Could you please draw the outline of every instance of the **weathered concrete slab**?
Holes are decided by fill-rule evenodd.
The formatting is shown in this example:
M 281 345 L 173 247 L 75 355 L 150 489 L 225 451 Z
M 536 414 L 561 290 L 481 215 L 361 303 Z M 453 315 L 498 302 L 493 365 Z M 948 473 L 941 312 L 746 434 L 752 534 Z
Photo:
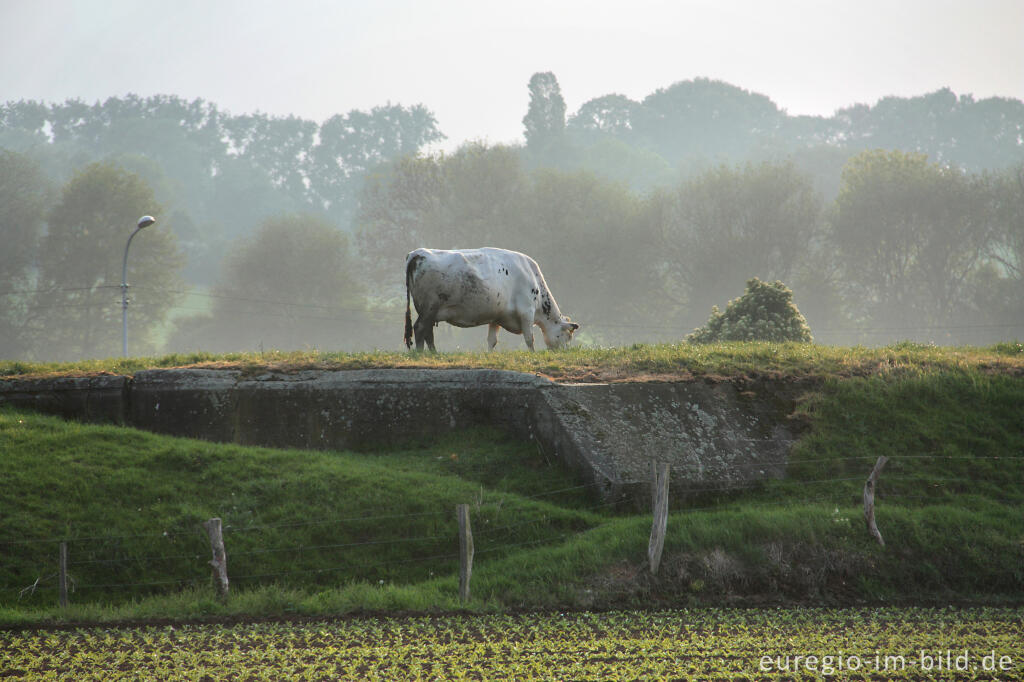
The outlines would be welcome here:
M 558 456 L 571 466 L 605 498 L 642 500 L 649 495 L 650 461 L 670 461 L 674 494 L 685 494 L 686 488 L 741 485 L 782 474 L 793 438 L 785 423 L 793 405 L 784 395 L 744 393 L 729 383 L 684 382 L 593 384 L 557 384 L 537 376 L 509 371 L 405 369 L 246 374 L 236 370 L 175 369 L 142 371 L 134 376 L 0 382 L 0 402 L 83 420 L 120 422 L 159 433 L 252 445 L 322 449 L 362 449 L 427 442 L 444 433 L 481 425 L 498 426 L 521 438 L 534 440 L 546 454 Z
M 67 377 L 14 381 L 0 381 L 0 403 L 30 409 L 64 418 L 103 423 L 122 423 L 125 418 L 124 410 L 125 396 L 130 379 L 124 376 L 103 375 L 92 377 Z
M 139 373 L 132 382 L 129 421 L 136 426 L 160 432 L 245 444 L 324 449 L 362 449 L 419 442 L 450 431 L 476 425 L 496 425 L 521 433 L 534 392 L 542 379 L 514 372 L 442 370 L 361 370 L 338 372 L 311 371 L 285 374 L 272 372 L 243 378 L 238 372 L 187 370 L 158 370 Z
M 169 370 L 150 370 L 138 372 L 130 382 L 125 412 L 128 425 L 164 434 L 198 438 L 220 442 L 233 442 L 238 397 L 237 386 L 242 374 L 236 370 L 173 369 Z
M 566 446 L 577 450 L 574 459 L 584 459 L 630 497 L 643 497 L 650 480 L 651 460 L 669 462 L 674 495 L 686 494 L 688 489 L 745 485 L 768 477 L 782 477 L 793 437 L 786 425 L 791 406 L 785 398 L 746 395 L 730 383 L 669 382 L 563 385 L 543 393 L 547 405 L 567 435 Z

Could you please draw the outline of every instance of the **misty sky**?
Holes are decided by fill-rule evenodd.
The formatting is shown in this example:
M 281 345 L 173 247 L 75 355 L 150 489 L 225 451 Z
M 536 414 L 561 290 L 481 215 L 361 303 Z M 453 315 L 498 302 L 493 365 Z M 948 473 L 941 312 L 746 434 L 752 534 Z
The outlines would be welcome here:
M 709 76 L 766 95 L 791 114 L 829 114 L 852 103 L 873 103 L 885 95 L 919 95 L 944 86 L 982 98 L 995 95 L 1024 99 L 1024 2 L 1020 0 L 748 0 L 679 0 L 614 2 L 563 0 L 364 0 L 289 0 L 285 3 L 260 0 L 0 0 L 0 101 L 31 99 L 53 102 L 77 97 L 91 103 L 111 96 L 169 94 L 209 100 L 230 113 L 293 114 L 320 122 L 331 115 L 388 103 L 423 104 L 435 113 L 450 147 L 468 139 L 502 142 L 520 140 L 531 74 L 551 70 L 559 80 L 570 114 L 590 98 L 616 92 L 637 99 L 680 80 Z

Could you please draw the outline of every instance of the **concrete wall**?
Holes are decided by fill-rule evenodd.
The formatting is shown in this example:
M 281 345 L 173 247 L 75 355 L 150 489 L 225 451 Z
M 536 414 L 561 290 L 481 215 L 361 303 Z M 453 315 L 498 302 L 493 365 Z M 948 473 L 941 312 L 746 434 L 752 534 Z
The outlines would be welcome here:
M 766 477 L 782 477 L 792 440 L 786 417 L 792 410 L 792 400 L 785 389 L 767 384 L 753 392 L 741 391 L 729 383 L 684 382 L 593 384 L 557 384 L 529 374 L 492 370 L 386 370 L 271 372 L 253 376 L 234 370 L 145 370 L 130 378 L 113 376 L 0 382 L 0 402 L 85 421 L 122 423 L 159 433 L 252 445 L 325 449 L 366 449 L 428 441 L 444 433 L 478 425 L 498 426 L 523 439 L 533 439 L 544 452 L 562 458 L 606 499 L 644 500 L 649 494 L 649 466 L 652 459 L 671 462 L 673 492 L 683 495 L 688 487 L 748 484 Z

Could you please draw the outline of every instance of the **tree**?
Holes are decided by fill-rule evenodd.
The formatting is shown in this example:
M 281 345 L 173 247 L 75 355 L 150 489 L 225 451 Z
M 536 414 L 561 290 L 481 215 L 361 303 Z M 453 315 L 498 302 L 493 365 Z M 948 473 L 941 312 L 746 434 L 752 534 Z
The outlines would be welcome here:
M 925 154 L 878 150 L 864 153 L 850 159 L 843 172 L 841 192 L 837 198 L 830 239 L 835 248 L 855 318 L 889 329 L 897 336 L 920 327 L 928 328 L 957 324 L 956 318 L 968 312 L 967 282 L 982 262 L 992 234 L 983 180 L 956 169 L 929 163 Z M 948 340 L 935 330 L 933 337 Z
M 533 75 L 529 82 L 530 101 L 527 113 L 523 119 L 527 147 L 543 155 L 562 139 L 566 124 L 566 106 L 557 79 L 552 72 L 538 72 Z
M 623 342 L 638 335 L 650 340 L 655 333 L 645 327 L 649 322 L 661 327 L 665 300 L 659 293 L 659 270 L 651 265 L 656 259 L 657 246 L 656 227 L 646 210 L 646 204 L 631 193 L 625 185 L 607 180 L 585 171 L 566 172 L 539 168 L 532 173 L 517 213 L 519 228 L 504 235 L 506 246 L 528 253 L 537 260 L 563 311 L 583 325 L 578 338 L 594 343 L 609 344 Z
M 518 232 L 523 199 L 528 183 L 528 178 L 516 150 L 506 146 L 489 147 L 479 143 L 468 143 L 449 155 L 400 159 L 368 176 L 360 201 L 360 211 L 357 221 L 360 250 L 370 269 L 369 276 L 382 287 L 404 294 L 404 277 L 394 275 L 402 267 L 406 253 L 423 245 L 430 248 L 467 248 L 488 244 L 500 247 Z
M 336 115 L 324 121 L 319 130 L 319 144 L 310 149 L 308 161 L 310 189 L 316 198 L 319 206 L 347 221 L 356 204 L 361 176 L 389 160 L 417 154 L 424 145 L 444 139 L 431 112 L 420 104 L 408 108 L 390 104 L 373 108 L 370 113 L 354 110 L 345 115 Z
M 638 192 L 644 192 L 672 183 L 677 176 L 676 171 L 660 156 L 651 150 L 630 145 L 615 137 L 609 135 L 587 136 L 574 140 L 580 144 L 556 166 L 561 171 L 586 171 L 611 181 L 623 184 Z
M 247 160 L 250 165 L 263 173 L 272 186 L 282 189 L 290 197 L 298 199 L 307 195 L 306 176 L 304 165 L 306 154 L 313 146 L 318 127 L 315 123 L 292 116 L 279 118 L 257 113 L 226 118 L 223 125 L 229 144 L 229 154 L 234 157 Z
M 744 295 L 729 302 L 724 313 L 714 306 L 709 319 L 705 326 L 697 329 L 686 338 L 692 343 L 709 343 L 723 341 L 812 342 L 812 337 L 807 322 L 793 302 L 793 292 L 780 281 L 766 283 L 754 278 L 747 282 Z
M 992 184 L 996 226 L 991 255 L 1005 270 L 1008 276 L 1024 284 L 1024 164 L 997 175 Z
M 351 347 L 362 338 L 367 319 L 365 293 L 359 283 L 347 235 L 314 214 L 285 214 L 265 220 L 255 234 L 238 240 L 231 245 L 218 283 L 212 291 L 212 314 L 189 319 L 181 323 L 168 344 L 172 351 L 192 350 L 231 351 L 260 348 L 290 349 Z
M 0 289 L 5 290 L 24 285 L 28 277 L 42 229 L 50 192 L 49 184 L 36 163 L 24 155 L 0 149 L 0 231 L 3 247 L 0 251 Z
M 1024 273 L 1024 166 L 1019 166 L 986 178 L 990 192 L 992 217 L 992 238 L 986 256 L 986 263 L 973 275 L 970 283 L 973 304 L 982 313 L 983 322 L 999 330 L 996 338 L 1004 339 L 1013 334 L 1018 339 L 1024 330 Z
M 623 95 L 612 94 L 593 99 L 583 104 L 577 112 L 568 120 L 568 129 L 583 132 L 602 133 L 626 138 L 633 129 L 634 122 L 641 105 Z
M 681 322 L 690 328 L 701 321 L 696 316 L 754 275 L 767 281 L 796 279 L 810 259 L 821 226 L 822 201 L 808 179 L 799 173 L 791 163 L 776 164 L 764 163 L 736 168 L 723 166 L 681 183 L 673 193 L 661 193 L 661 237 L 659 266 L 665 274 L 665 285 L 671 295 L 688 309 Z
M 657 245 L 654 223 L 645 204 L 622 185 L 582 171 L 568 172 L 544 169 L 527 172 L 516 149 L 469 143 L 450 155 L 401 160 L 370 178 L 361 199 L 359 248 L 371 265 L 378 290 L 404 298 L 403 264 L 406 253 L 419 246 L 444 249 L 496 246 L 524 252 L 536 258 L 563 309 L 585 325 L 582 334 L 592 342 L 611 343 L 636 333 L 646 322 L 659 320 L 664 300 L 658 293 L 659 270 L 652 266 Z
M 110 163 L 93 163 L 76 174 L 63 188 L 60 199 L 48 215 L 48 229 L 39 249 L 37 290 L 30 307 L 30 323 L 33 336 L 33 356 L 38 359 L 55 360 L 114 356 L 120 351 L 121 321 L 120 288 L 125 245 L 141 214 L 161 215 L 151 190 L 138 176 Z M 184 261 L 173 234 L 158 223 L 139 235 L 132 242 L 127 274 L 131 296 L 129 331 L 133 351 L 154 349 L 153 334 L 166 317 L 182 285 L 178 275 Z
M 764 139 L 774 134 L 784 116 L 767 96 L 750 92 L 722 82 L 706 79 L 679 82 L 649 95 L 631 118 L 632 128 L 637 136 L 673 164 L 694 157 L 725 160 L 743 160 Z
M 6 358 L 21 357 L 30 345 L 25 328 L 26 305 L 31 295 L 33 268 L 50 198 L 50 185 L 35 162 L 23 155 L 0 149 L 0 233 L 2 240 L 0 251 L 0 345 Z
M 832 140 L 855 150 L 882 148 L 919 152 L 944 165 L 957 165 L 967 170 L 1000 169 L 1020 162 L 1024 157 L 1024 144 L 1020 135 L 1024 132 L 1024 101 L 995 97 L 977 101 L 970 95 L 956 95 L 947 87 L 930 93 L 910 98 L 885 97 L 872 107 L 863 104 L 838 111 L 832 120 Z

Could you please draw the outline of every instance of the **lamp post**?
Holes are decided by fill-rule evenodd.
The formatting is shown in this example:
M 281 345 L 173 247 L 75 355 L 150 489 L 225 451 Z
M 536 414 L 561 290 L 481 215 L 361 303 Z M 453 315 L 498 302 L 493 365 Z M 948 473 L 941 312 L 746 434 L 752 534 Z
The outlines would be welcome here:
M 135 229 L 130 236 L 126 244 L 123 262 L 121 290 L 122 288 L 122 357 L 127 357 L 127 312 L 128 302 L 127 293 L 128 285 L 126 279 L 128 251 L 132 240 L 139 231 L 157 222 L 152 216 L 144 215 L 139 220 Z

